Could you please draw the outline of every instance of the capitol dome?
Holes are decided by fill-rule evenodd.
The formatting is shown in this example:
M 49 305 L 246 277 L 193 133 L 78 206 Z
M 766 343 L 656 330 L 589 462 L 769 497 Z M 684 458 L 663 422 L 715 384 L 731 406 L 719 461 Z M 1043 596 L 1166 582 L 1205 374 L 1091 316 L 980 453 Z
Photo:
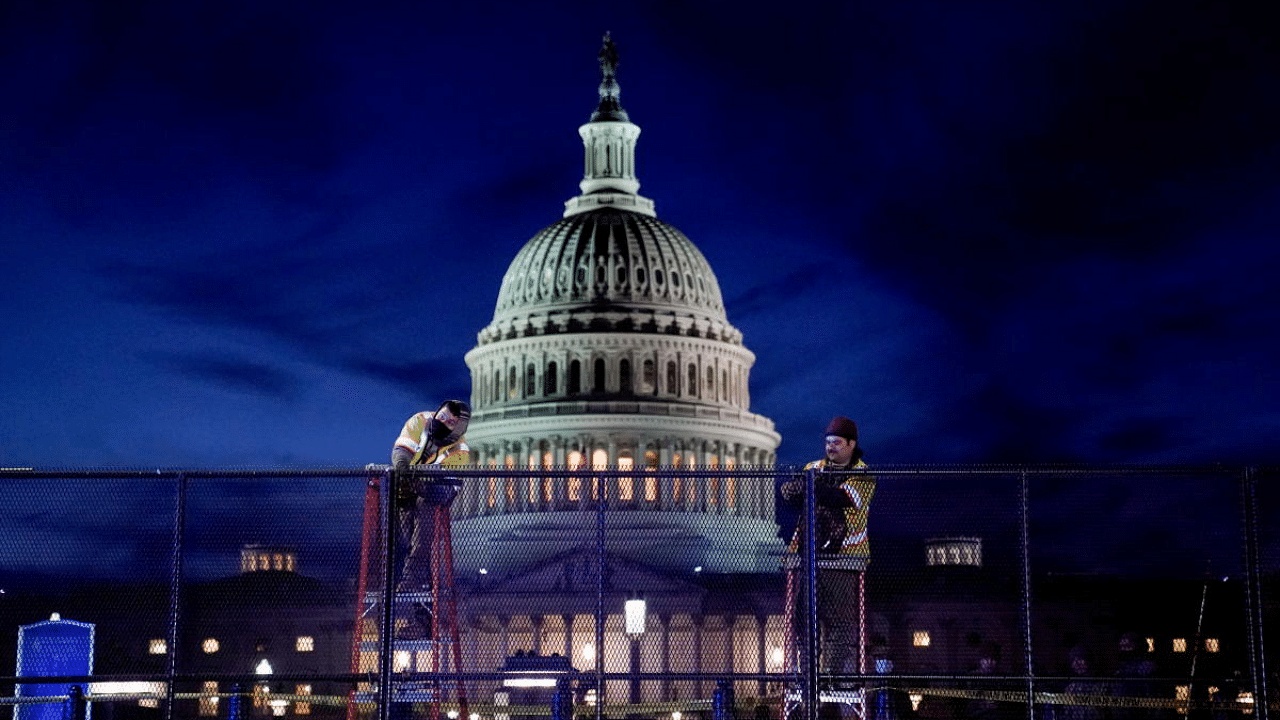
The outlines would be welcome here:
M 683 232 L 657 218 L 653 201 L 638 194 L 634 149 L 641 130 L 620 106 L 614 45 L 607 38 L 600 54 L 602 75 L 597 108 L 579 131 L 584 144 L 584 174 L 578 195 L 566 201 L 562 218 L 539 231 L 517 252 L 502 281 L 492 318 L 465 359 L 472 376 L 472 416 L 467 436 L 474 462 L 485 468 L 576 469 L 596 467 L 666 470 L 651 477 L 612 477 L 606 490 L 615 522 L 630 523 L 624 546 L 612 550 L 655 567 L 699 566 L 722 572 L 774 571 L 781 546 L 776 536 L 772 487 L 733 478 L 677 471 L 773 466 L 780 438 L 770 419 L 750 412 L 749 374 L 756 358 L 727 318 L 717 278 L 705 257 Z M 579 544 L 582 513 L 591 513 L 596 501 L 595 479 L 570 476 L 499 477 L 466 486 L 454 503 L 455 533 L 485 538 L 486 556 L 460 559 L 461 564 L 510 571 L 535 564 Z
M 727 321 L 720 289 L 711 267 L 696 246 L 676 228 L 652 216 L 606 206 L 571 215 L 541 230 L 519 251 L 504 277 L 492 323 L 478 336 L 481 344 L 519 337 L 566 332 L 614 330 L 707 337 L 741 345 L 741 336 Z

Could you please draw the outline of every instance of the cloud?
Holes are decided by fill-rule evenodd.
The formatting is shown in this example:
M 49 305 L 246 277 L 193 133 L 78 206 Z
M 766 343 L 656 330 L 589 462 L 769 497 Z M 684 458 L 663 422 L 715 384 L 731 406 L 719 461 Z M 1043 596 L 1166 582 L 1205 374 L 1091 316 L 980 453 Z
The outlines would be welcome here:
M 298 398 L 300 387 L 299 379 L 292 373 L 260 363 L 238 358 L 226 353 L 192 353 L 158 352 L 146 352 L 142 356 L 173 371 L 200 382 L 207 382 L 237 391 L 250 393 L 281 400 L 292 400 Z

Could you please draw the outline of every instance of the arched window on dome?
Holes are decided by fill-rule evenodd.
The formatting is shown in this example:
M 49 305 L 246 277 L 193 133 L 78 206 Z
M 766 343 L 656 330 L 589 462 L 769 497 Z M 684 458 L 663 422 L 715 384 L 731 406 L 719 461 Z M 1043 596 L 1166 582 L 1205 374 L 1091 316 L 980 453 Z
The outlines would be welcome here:
M 624 358 L 619 361 L 619 392 L 625 395 L 629 395 L 633 393 L 631 368 L 631 364 L 629 360 Z
M 570 362 L 569 366 L 567 382 L 567 394 L 571 395 L 575 395 L 581 392 L 581 364 L 579 360 L 575 359 Z
M 529 363 L 526 370 L 525 395 L 526 398 L 531 398 L 536 396 L 536 368 L 534 364 Z
M 491 388 L 491 399 L 490 401 L 495 403 L 501 400 L 501 370 L 495 370 L 493 376 L 493 382 Z
M 689 395 L 694 397 L 698 396 L 698 392 L 699 388 L 697 374 L 697 366 L 693 363 L 688 364 L 688 381 L 687 386 L 689 391 Z
M 553 361 L 548 364 L 544 377 L 544 396 L 551 396 L 556 394 L 557 390 L 557 363 Z
M 705 396 L 708 400 L 712 400 L 716 399 L 715 378 L 715 372 L 713 366 L 707 365 L 705 375 L 704 373 L 706 389 L 705 387 Z
M 727 369 L 721 369 L 720 401 L 729 401 L 729 386 Z
M 606 384 L 605 362 L 603 358 L 596 358 L 593 364 L 593 392 L 600 393 L 605 392 Z
M 657 390 L 656 385 L 656 366 L 654 360 L 650 358 L 645 360 L 642 365 L 642 383 L 640 388 L 641 392 L 648 394 L 656 394 Z
M 676 363 L 673 361 L 667 361 L 666 382 L 665 392 L 670 395 L 678 395 L 678 379 Z
M 514 365 L 509 368 L 508 387 L 508 399 L 516 399 L 519 391 L 517 369 Z

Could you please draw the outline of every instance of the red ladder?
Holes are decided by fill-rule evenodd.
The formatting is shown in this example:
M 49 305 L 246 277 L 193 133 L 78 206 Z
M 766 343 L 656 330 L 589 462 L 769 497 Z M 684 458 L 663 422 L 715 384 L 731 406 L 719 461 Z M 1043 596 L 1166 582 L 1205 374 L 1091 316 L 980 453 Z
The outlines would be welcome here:
M 442 501 L 430 505 L 430 563 L 432 610 L 430 640 L 392 640 L 393 672 L 461 673 L 463 669 L 453 560 L 450 505 L 457 492 L 444 492 L 437 495 Z M 381 490 L 388 478 L 388 470 L 382 466 L 371 470 L 365 494 L 360 562 L 352 637 L 351 670 L 355 675 L 376 676 L 381 665 L 381 600 L 386 582 L 387 544 L 384 533 L 388 524 L 381 519 L 395 508 L 384 502 Z M 430 706 L 430 720 L 439 720 L 443 694 L 440 682 L 413 683 L 391 679 L 392 701 L 396 703 L 424 703 Z M 347 720 L 358 720 L 360 709 L 378 699 L 371 682 L 359 683 L 350 693 Z M 411 614 L 414 595 L 393 596 L 392 633 L 407 609 Z M 456 684 L 459 718 L 469 717 L 465 685 L 459 679 Z M 401 653 L 407 653 L 407 667 L 399 667 Z

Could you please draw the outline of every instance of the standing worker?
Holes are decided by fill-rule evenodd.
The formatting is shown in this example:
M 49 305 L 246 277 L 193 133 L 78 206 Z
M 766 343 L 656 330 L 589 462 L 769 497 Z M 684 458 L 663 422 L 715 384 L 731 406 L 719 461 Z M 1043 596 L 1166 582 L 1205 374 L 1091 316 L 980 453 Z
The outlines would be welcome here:
M 397 594 L 415 594 L 415 617 L 396 635 L 400 639 L 429 639 L 431 627 L 431 543 L 435 507 L 449 504 L 457 490 L 455 486 L 438 484 L 427 478 L 409 478 L 406 471 L 412 466 L 458 466 L 470 464 L 470 453 L 464 437 L 470 415 L 470 406 L 461 400 L 447 400 L 434 412 L 425 411 L 415 414 L 406 421 L 392 450 L 392 464 L 399 479 L 395 501 L 399 524 L 398 543 L 404 556 L 396 589 Z
M 866 568 L 870 556 L 867 532 L 867 513 L 875 488 L 874 478 L 856 471 L 867 469 L 862 449 L 858 444 L 858 428 L 850 418 L 839 416 L 832 419 L 825 431 L 825 458 L 806 464 L 805 470 L 816 470 L 814 486 L 817 599 L 816 613 L 819 625 L 821 671 L 831 673 L 845 672 L 845 662 L 855 655 L 860 642 L 860 600 L 860 575 Z M 804 508 L 805 477 L 784 482 L 779 489 L 784 502 L 800 510 L 800 520 L 793 535 L 789 551 L 799 553 L 804 541 Z M 797 602 L 798 610 L 793 616 L 801 623 L 806 622 L 804 602 Z

